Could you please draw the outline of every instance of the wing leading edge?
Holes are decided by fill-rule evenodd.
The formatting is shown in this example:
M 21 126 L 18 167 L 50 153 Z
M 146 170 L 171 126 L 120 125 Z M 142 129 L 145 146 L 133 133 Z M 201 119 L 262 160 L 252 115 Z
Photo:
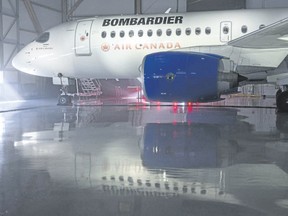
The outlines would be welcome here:
M 233 40 L 228 43 L 228 45 L 235 47 L 243 48 L 258 49 L 271 49 L 284 48 L 288 48 L 288 18 L 284 18 L 286 19 L 281 20 L 262 29 L 253 32 L 237 39 Z

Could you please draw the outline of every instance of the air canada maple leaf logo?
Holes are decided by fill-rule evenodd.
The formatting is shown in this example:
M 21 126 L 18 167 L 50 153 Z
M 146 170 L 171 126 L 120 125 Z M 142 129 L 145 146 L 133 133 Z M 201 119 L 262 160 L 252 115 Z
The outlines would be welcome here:
M 110 45 L 106 43 L 104 43 L 104 45 L 103 43 L 101 47 L 102 51 L 107 52 L 110 50 Z
M 85 41 L 85 39 L 86 39 L 84 35 L 80 37 L 80 41 Z

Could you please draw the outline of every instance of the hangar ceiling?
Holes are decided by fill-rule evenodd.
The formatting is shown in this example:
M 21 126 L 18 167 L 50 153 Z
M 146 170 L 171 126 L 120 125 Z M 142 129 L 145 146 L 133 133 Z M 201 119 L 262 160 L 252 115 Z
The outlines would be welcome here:
M 219 10 L 238 9 L 245 9 L 246 7 L 246 0 L 217 0 L 217 4 L 215 0 L 187 0 L 187 11 L 200 11 Z
M 263 8 L 275 8 L 288 7 L 288 1 L 286 0 L 216 0 L 218 1 L 212 0 L 187 0 L 187 11 L 201 11 L 218 10 L 239 9 L 243 9 L 248 8 L 246 9 Z
M 84 17 L 89 17 L 99 15 L 131 14 L 135 14 L 135 4 L 142 2 L 141 7 L 141 13 L 164 13 L 168 8 L 172 8 L 172 12 L 186 12 L 186 0 L 142 0 L 143 1 L 137 0 L 124 0 L 120 1 L 112 0 L 106 0 L 104 5 L 103 0 L 84 0 L 73 14 L 73 18 Z M 71 2 L 76 1 L 74 0 L 70 0 Z
M 279 8 L 288 7 L 288 1 L 286 0 L 246 0 L 246 7 L 249 8 Z

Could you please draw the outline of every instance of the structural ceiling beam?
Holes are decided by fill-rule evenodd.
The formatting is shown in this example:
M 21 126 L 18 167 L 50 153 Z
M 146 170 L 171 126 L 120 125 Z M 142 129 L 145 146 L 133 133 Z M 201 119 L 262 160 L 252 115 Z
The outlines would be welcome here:
M 84 0 L 77 0 L 74 4 L 70 9 L 71 10 L 67 11 L 67 17 L 70 17 L 73 13 L 80 5 Z
M 3 20 L 3 11 L 2 0 L 0 0 L 0 71 L 3 72 L 4 68 L 4 37 Z
M 32 4 L 30 0 L 23 0 L 23 2 L 29 15 L 35 29 L 38 35 L 42 33 L 43 30 L 36 14 Z
M 52 11 L 59 13 L 63 12 L 59 9 L 58 9 L 44 5 L 36 2 L 31 2 L 32 5 L 35 5 L 42 8 Z
M 135 14 L 142 14 L 142 0 L 135 0 Z
M 62 22 L 64 22 L 68 21 L 67 13 L 68 9 L 68 0 L 62 0 Z

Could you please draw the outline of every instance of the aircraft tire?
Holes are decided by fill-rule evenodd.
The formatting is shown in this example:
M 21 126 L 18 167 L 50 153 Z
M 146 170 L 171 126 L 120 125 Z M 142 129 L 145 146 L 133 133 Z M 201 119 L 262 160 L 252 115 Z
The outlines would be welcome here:
M 67 105 L 65 106 L 70 105 L 71 105 L 71 97 L 67 95 L 60 95 L 59 99 L 58 100 L 58 105 L 63 105 L 61 106 Z
M 285 91 L 281 93 L 277 96 L 276 102 L 278 111 L 281 112 L 288 112 L 288 91 Z
M 277 89 L 279 90 L 276 92 L 276 99 L 277 99 L 279 95 L 283 92 L 281 89 Z

